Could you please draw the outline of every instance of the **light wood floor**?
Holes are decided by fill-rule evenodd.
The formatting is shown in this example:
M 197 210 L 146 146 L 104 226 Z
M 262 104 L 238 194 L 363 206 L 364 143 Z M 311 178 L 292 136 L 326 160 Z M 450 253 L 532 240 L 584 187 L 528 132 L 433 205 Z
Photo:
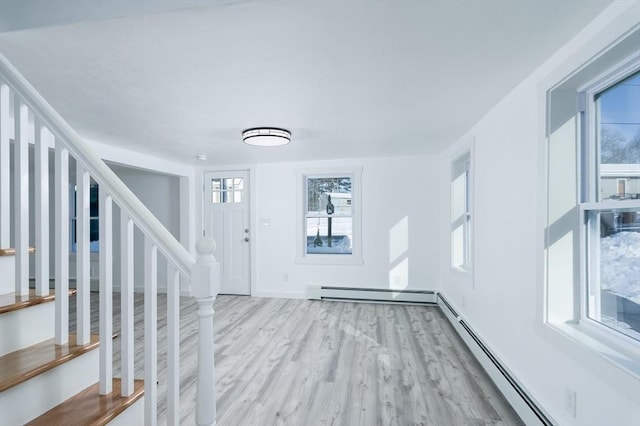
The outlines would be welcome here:
M 521 421 L 502 397 L 437 307 L 371 304 L 319 301 L 251 298 L 244 296 L 219 296 L 215 304 L 215 349 L 218 425 L 286 425 L 303 426 L 326 425 L 521 425 Z M 193 299 L 181 298 L 181 424 L 194 424 L 197 339 L 196 307 Z M 166 362 L 165 347 L 166 297 L 159 294 L 159 355 L 159 395 L 163 399 L 167 388 L 162 380 Z M 141 343 L 136 356 L 136 376 L 143 378 L 143 301 L 141 295 L 136 295 L 136 340 Z M 114 333 L 119 331 L 119 293 L 114 295 Z M 114 340 L 114 374 L 119 375 L 119 339 Z M 159 424 L 166 424 L 166 403 L 159 401 Z M 92 294 L 93 319 L 97 320 L 97 294 Z

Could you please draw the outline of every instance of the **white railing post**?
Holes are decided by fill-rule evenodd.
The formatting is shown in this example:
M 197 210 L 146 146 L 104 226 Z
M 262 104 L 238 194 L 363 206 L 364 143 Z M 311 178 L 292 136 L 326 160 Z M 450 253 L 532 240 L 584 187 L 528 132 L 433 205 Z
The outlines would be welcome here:
M 134 391 L 134 275 L 134 227 L 133 222 L 124 210 L 120 209 L 120 218 L 121 238 L 120 236 L 121 247 L 120 251 L 121 255 L 121 332 L 122 336 L 121 343 L 121 394 L 126 397 L 130 396 Z
M 99 258 L 100 262 L 99 271 L 99 332 L 100 344 L 99 348 L 100 360 L 100 378 L 99 391 L 100 395 L 107 395 L 112 391 L 113 371 L 113 302 L 112 298 L 113 288 L 113 243 L 112 233 L 113 229 L 112 198 L 104 188 L 99 188 Z
M 11 223 L 10 218 L 11 214 L 10 193 L 10 180 L 11 178 L 10 169 L 10 93 L 9 86 L 0 79 L 0 248 L 10 248 L 10 229 Z
M 55 215 L 55 249 L 55 316 L 55 343 L 61 345 L 68 342 L 68 332 L 69 324 L 68 320 L 69 286 L 69 182 L 68 173 L 69 153 L 59 140 L 56 140 L 55 153 L 54 189 L 55 199 L 54 203 Z
M 212 239 L 202 239 L 196 244 L 197 260 L 191 271 L 191 288 L 193 297 L 197 298 L 199 323 L 198 350 L 198 375 L 196 401 L 196 424 L 201 425 L 216 425 L 215 377 L 214 368 L 214 338 L 213 317 L 214 313 L 213 304 L 220 287 L 220 267 L 213 255 L 216 245 Z
M 36 254 L 35 283 L 36 295 L 40 296 L 49 294 L 50 281 L 49 258 L 49 230 L 50 226 L 49 189 L 49 146 L 53 144 L 54 137 L 37 117 L 34 120 L 35 134 L 34 161 L 35 219 L 35 245 L 37 248 Z
M 178 270 L 167 260 L 167 380 L 167 424 L 179 425 L 179 398 L 180 394 L 179 390 L 180 378 L 179 364 L 180 342 L 180 276 Z
M 15 248 L 15 274 L 16 294 L 25 295 L 29 293 L 29 212 L 29 154 L 28 131 L 29 127 L 28 118 L 28 107 L 19 98 L 15 99 L 16 106 L 14 110 L 15 129 L 14 144 L 14 222 Z
M 145 235 L 144 242 L 144 398 L 144 421 L 145 425 L 155 426 L 157 422 L 157 303 L 157 247 L 149 237 Z
M 77 343 L 84 345 L 90 343 L 90 178 L 89 174 L 79 162 L 76 162 L 76 167 L 75 220 L 76 254 L 76 288 L 77 292 L 76 301 L 76 323 Z

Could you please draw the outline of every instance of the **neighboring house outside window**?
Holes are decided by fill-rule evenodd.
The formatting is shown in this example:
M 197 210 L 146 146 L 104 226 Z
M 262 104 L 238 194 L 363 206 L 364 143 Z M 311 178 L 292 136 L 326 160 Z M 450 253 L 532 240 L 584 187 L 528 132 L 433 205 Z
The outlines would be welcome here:
M 335 170 L 311 170 L 298 172 L 298 190 L 300 198 L 298 219 L 299 217 L 298 255 L 296 260 L 300 263 L 334 263 L 338 264 L 351 263 L 362 263 L 360 236 L 360 179 L 361 171 L 354 169 L 339 169 Z
M 640 377 L 640 49 L 637 42 L 640 29 L 617 41 L 567 74 L 553 76 L 555 84 L 550 83 L 545 99 L 546 120 L 544 149 L 540 153 L 546 182 L 543 227 L 540 241 L 543 247 L 544 273 L 543 313 L 545 324 L 562 335 L 636 377 Z
M 581 269 L 584 275 L 582 281 L 586 298 L 582 319 L 592 321 L 640 342 L 640 66 L 636 63 L 635 67 L 624 67 L 588 88 L 580 94 L 583 100 L 583 128 L 588 129 L 582 134 L 581 212 L 581 216 L 584 221 L 581 231 L 583 252 Z

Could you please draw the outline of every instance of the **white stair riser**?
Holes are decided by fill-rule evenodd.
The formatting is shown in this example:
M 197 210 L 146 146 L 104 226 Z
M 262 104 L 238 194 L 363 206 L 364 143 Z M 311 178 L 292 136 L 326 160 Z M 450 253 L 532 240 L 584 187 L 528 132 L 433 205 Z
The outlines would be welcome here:
M 15 292 L 15 256 L 0 256 L 0 295 L 5 294 L 11 293 Z
M 42 303 L 0 315 L 0 322 L 0 356 L 2 356 L 15 351 L 35 344 L 54 337 L 54 323 L 55 303 Z
M 143 396 L 131 406 L 107 424 L 109 426 L 120 426 L 143 425 L 144 423 L 144 396 Z
M 0 394 L 0 410 L 3 425 L 22 425 L 54 407 L 67 399 L 98 381 L 98 371 L 99 351 L 95 349 L 85 354 L 11 388 Z

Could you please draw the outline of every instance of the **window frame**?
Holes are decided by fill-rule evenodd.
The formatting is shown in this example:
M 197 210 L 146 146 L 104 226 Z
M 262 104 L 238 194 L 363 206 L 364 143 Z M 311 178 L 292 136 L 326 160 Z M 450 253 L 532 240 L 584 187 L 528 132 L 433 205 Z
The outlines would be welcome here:
M 474 238 L 473 234 L 474 230 L 474 169 L 475 147 L 475 138 L 472 138 L 468 145 L 461 151 L 452 156 L 449 163 L 449 192 L 450 196 L 449 205 L 450 212 L 449 217 L 450 228 L 449 229 L 449 266 L 452 271 L 469 276 L 473 275 L 474 243 Z M 465 213 L 454 220 L 453 215 L 453 205 L 454 201 L 453 196 L 454 170 L 458 162 L 468 157 L 464 169 L 465 176 L 464 195 Z M 459 225 L 463 219 L 463 262 L 461 265 L 454 262 L 454 239 L 453 232 Z M 462 174 L 457 174 L 456 178 Z
M 70 255 L 76 256 L 77 250 L 77 237 L 76 233 L 77 231 L 76 227 L 77 215 L 77 185 L 74 183 L 69 183 L 69 247 Z M 89 239 L 90 247 L 92 242 L 96 243 L 95 249 L 90 250 L 90 255 L 97 255 L 99 252 L 99 245 L 100 239 L 94 240 Z M 96 183 L 90 183 L 89 188 L 89 193 L 91 194 L 92 190 L 95 190 L 96 194 L 99 194 L 99 185 Z M 92 221 L 99 221 L 100 218 L 98 214 L 97 216 L 89 216 L 89 233 L 91 236 L 91 225 Z M 96 200 L 96 204 L 98 204 L 99 200 Z M 91 204 L 91 196 L 89 195 L 90 199 Z
M 345 167 L 343 168 L 301 169 L 296 171 L 297 214 L 296 219 L 296 263 L 303 264 L 355 265 L 364 263 L 362 255 L 362 222 L 361 218 L 362 206 L 362 168 L 356 167 Z M 339 177 L 351 177 L 352 239 L 352 254 L 306 253 L 306 221 L 308 201 L 307 180 L 311 178 L 336 178 Z
M 452 158 L 450 165 L 450 237 L 450 267 L 455 271 L 471 274 L 473 270 L 473 239 L 474 220 L 473 203 L 473 172 L 474 148 L 475 144 L 473 141 L 470 146 Z M 457 178 L 464 174 L 465 177 L 464 182 L 464 212 L 456 218 L 453 218 L 454 190 L 454 183 Z M 460 225 L 462 222 L 463 230 L 463 245 L 462 249 L 463 263 L 459 264 L 454 263 L 454 238 L 453 233 Z M 463 172 L 454 176 L 454 170 L 458 168 L 457 164 L 464 160 Z
M 580 299 L 574 303 L 577 310 L 575 317 L 577 325 L 600 344 L 614 348 L 632 358 L 637 356 L 640 346 L 640 338 L 634 338 L 599 321 L 590 317 L 590 306 L 599 305 L 600 296 L 597 291 L 590 300 L 594 280 L 598 280 L 600 263 L 599 258 L 600 223 L 597 218 L 599 213 L 628 209 L 640 210 L 640 200 L 616 200 L 600 199 L 602 174 L 600 154 L 600 142 L 598 138 L 598 116 L 597 95 L 618 84 L 634 74 L 640 72 L 639 54 L 635 54 L 623 61 L 610 67 L 597 78 L 578 89 L 578 138 L 577 163 L 578 171 L 577 176 L 579 224 L 579 288 L 575 295 Z M 600 288 L 597 281 L 595 287 Z

